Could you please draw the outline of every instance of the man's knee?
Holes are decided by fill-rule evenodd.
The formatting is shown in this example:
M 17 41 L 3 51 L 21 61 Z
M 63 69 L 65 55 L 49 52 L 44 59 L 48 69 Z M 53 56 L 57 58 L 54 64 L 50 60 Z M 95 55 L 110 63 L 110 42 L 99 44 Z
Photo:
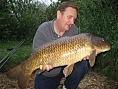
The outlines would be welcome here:
M 78 68 L 77 69 L 79 68 L 82 69 L 82 68 L 86 70 L 88 69 L 88 64 L 86 60 L 84 60 L 75 64 L 74 68 Z
M 83 60 L 84 61 L 79 62 L 74 65 L 73 71 L 70 76 L 66 79 L 65 84 L 66 88 L 69 89 L 76 89 L 76 88 L 81 80 L 82 80 L 84 76 L 87 72 L 88 68 L 88 67 L 87 63 L 88 65 L 87 61 Z
M 86 60 L 83 60 L 83 61 L 76 63 L 74 67 L 73 72 L 74 72 L 80 75 L 85 75 L 87 72 L 88 68 L 88 64 Z

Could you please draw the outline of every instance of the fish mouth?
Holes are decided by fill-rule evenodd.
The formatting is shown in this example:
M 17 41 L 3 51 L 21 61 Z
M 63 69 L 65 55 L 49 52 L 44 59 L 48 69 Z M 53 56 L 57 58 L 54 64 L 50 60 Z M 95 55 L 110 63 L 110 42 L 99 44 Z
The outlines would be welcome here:
M 111 49 L 109 48 L 107 49 L 102 50 L 103 52 L 108 51 Z
M 98 47 L 97 52 L 98 55 L 99 53 L 108 51 L 112 48 L 108 47 L 106 48 L 104 47 L 100 49 Z
M 107 41 L 107 45 L 102 47 L 103 51 L 109 51 L 111 48 L 110 42 Z

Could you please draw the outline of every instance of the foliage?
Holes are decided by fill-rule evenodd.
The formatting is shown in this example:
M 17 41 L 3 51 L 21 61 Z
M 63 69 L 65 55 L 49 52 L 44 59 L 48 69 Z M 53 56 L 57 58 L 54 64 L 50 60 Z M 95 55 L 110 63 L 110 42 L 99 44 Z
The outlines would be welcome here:
M 21 0 L 18 1 L 14 0 L 10 0 L 6 2 L 5 1 L 1 1 L 0 18 L 0 40 L 20 40 L 25 38 L 26 39 L 32 41 L 31 37 L 32 39 L 33 37 L 35 32 L 39 25 L 40 24 L 42 23 L 44 18 L 43 17 L 45 11 L 46 5 L 44 4 L 39 3 L 41 2 L 27 2 L 24 0 L 23 1 Z M 30 35 L 30 39 L 29 37 Z
M 118 1 L 116 0 L 84 0 L 82 1 L 81 0 L 73 2 L 78 5 L 79 9 L 78 18 L 76 22 L 76 23 L 79 28 L 80 32 L 89 32 L 95 34 L 97 34 L 105 38 L 110 41 L 111 45 L 111 50 L 108 52 L 103 53 L 98 56 L 97 59 L 95 68 L 97 67 L 102 69 L 103 74 L 105 74 L 107 76 L 112 75 L 112 76 L 108 78 L 111 78 L 117 81 L 118 77 L 117 78 L 118 70 L 118 45 L 117 47 L 118 43 L 118 25 L 118 13 L 115 12 L 118 10 L 117 5 L 118 5 Z

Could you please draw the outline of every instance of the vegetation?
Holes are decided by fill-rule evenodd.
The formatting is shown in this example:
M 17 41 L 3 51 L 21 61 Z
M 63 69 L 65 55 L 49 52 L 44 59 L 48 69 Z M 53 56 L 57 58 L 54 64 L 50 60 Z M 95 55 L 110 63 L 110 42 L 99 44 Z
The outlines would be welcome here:
M 12 59 L 18 62 L 21 60 L 19 59 L 26 59 L 29 54 L 31 50 L 31 46 L 33 37 L 38 27 L 41 23 L 45 21 L 51 20 L 55 17 L 54 16 L 55 9 L 60 2 L 64 1 L 65 0 L 60 0 L 56 3 L 53 3 L 49 6 L 45 5 L 44 3 L 38 2 L 33 2 L 33 0 L 1 0 L 0 3 L 0 39 L 2 44 L 0 44 L 0 54 L 4 55 L 8 52 L 4 53 L 4 47 L 6 50 L 7 45 L 10 47 L 14 45 L 13 43 L 12 45 L 10 44 L 15 42 L 15 46 L 20 40 L 25 39 L 26 39 L 26 41 L 24 45 L 18 50 L 23 50 L 24 53 L 22 55 L 20 52 L 13 54 L 17 56 L 11 57 L 15 59 Z M 79 10 L 78 17 L 75 23 L 78 27 L 80 32 L 89 32 L 95 34 L 97 34 L 105 38 L 110 41 L 111 45 L 112 46 L 110 51 L 105 53 L 100 54 L 97 58 L 96 65 L 91 69 L 97 69 L 99 68 L 102 73 L 110 78 L 114 80 L 118 80 L 118 75 L 117 77 L 118 71 L 118 34 L 118 12 L 117 14 L 118 8 L 118 0 L 70 0 L 78 6 Z M 2 56 L 0 55 L 0 58 L 4 57 Z M 6 44 L 6 42 L 10 42 L 8 43 Z M 5 43 L 2 42 L 4 41 Z M 24 55 L 26 54 L 27 56 Z

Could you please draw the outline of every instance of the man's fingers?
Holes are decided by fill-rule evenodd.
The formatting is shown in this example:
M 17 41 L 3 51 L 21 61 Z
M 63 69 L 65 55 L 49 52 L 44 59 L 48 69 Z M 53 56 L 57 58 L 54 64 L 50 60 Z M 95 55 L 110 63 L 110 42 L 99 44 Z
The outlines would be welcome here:
M 85 60 L 89 59 L 89 56 L 87 56 L 82 59 Z
M 53 68 L 52 65 L 49 65 L 49 68 L 52 69 Z
M 41 71 L 43 68 L 43 66 L 41 65 L 39 67 Z
M 86 59 L 89 59 L 89 56 L 87 56 Z
M 51 70 L 52 68 L 52 66 L 50 65 L 46 65 L 47 71 Z
M 46 68 L 47 72 L 48 71 L 53 68 L 52 67 L 51 65 L 40 65 L 39 67 L 41 71 L 43 68 Z
M 49 71 L 50 69 L 48 65 L 46 65 L 46 70 Z

